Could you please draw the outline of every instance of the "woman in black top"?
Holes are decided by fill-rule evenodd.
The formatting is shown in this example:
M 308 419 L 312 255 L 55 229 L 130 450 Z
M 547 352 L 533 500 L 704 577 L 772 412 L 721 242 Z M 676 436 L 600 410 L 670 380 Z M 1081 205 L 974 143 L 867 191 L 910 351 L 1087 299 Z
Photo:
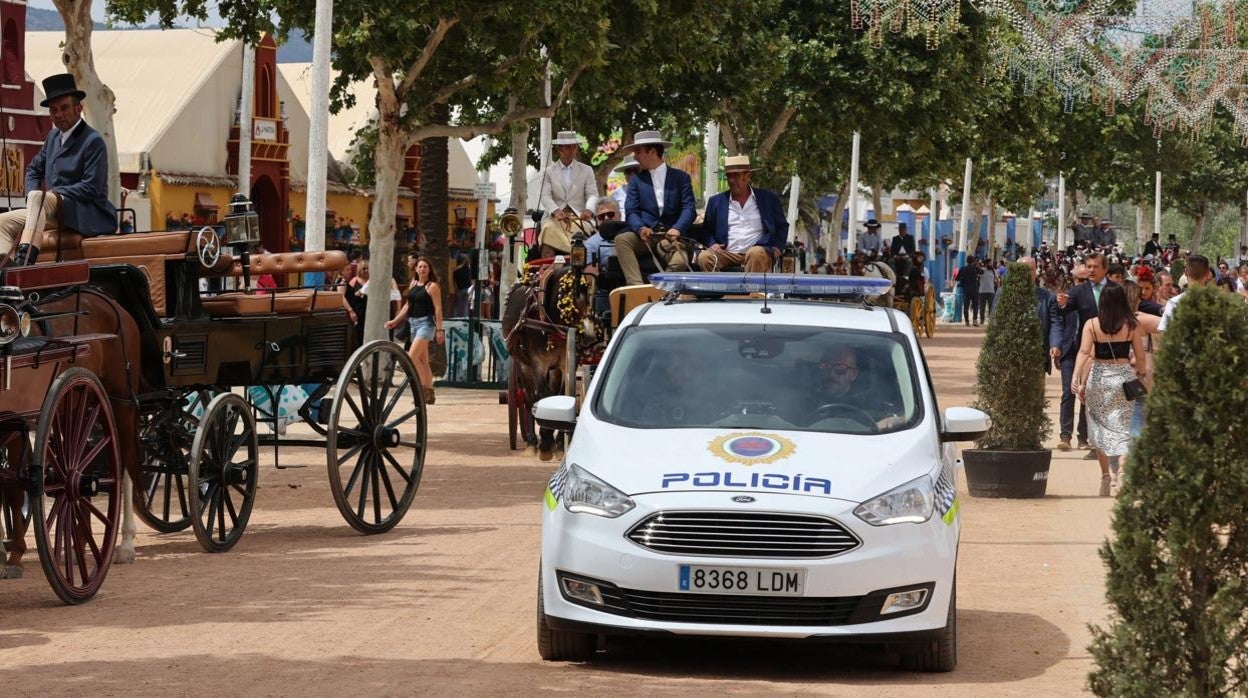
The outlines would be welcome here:
M 429 360 L 428 345 L 430 341 L 443 342 L 441 294 L 436 275 L 428 261 L 423 259 L 414 261 L 409 257 L 409 270 L 412 280 L 407 290 L 403 304 L 395 318 L 386 324 L 387 329 L 393 329 L 404 321 L 408 321 L 412 340 L 409 353 L 421 381 L 426 403 L 431 404 L 435 402 L 432 373 Z
M 364 292 L 369 280 L 368 262 L 364 259 L 359 263 L 355 274 L 347 278 L 343 288 L 345 301 L 349 309 L 349 315 L 355 327 L 355 340 L 357 348 L 363 342 L 367 298 Z
M 1128 453 L 1132 441 L 1131 426 L 1134 404 L 1127 399 L 1123 387 L 1123 383 L 1147 376 L 1143 335 L 1138 322 L 1128 303 L 1126 291 L 1119 285 L 1107 284 L 1100 293 L 1097 316 L 1085 321 L 1071 389 L 1086 404 L 1090 445 L 1096 450 L 1102 473 L 1100 496 L 1109 496 L 1119 483 L 1119 460 Z M 1132 352 L 1138 361 L 1136 366 L 1131 365 Z

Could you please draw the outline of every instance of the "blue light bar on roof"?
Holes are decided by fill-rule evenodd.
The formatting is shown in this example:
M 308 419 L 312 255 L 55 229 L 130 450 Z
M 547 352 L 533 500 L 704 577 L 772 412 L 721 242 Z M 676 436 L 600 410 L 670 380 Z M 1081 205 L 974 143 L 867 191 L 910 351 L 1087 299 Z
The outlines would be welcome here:
M 664 272 L 651 275 L 650 279 L 653 286 L 663 291 L 696 294 L 745 294 L 757 292 L 784 295 L 839 297 L 877 296 L 888 293 L 893 283 L 884 278 L 827 275 L 742 273 L 724 272 Z

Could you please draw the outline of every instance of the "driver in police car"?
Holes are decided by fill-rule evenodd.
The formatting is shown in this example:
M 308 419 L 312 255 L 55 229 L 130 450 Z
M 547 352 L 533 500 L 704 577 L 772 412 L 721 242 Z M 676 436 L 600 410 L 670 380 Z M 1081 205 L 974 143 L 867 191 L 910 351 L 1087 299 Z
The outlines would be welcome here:
M 858 383 L 858 354 L 852 347 L 840 345 L 826 351 L 820 364 L 820 378 L 816 400 L 818 407 L 833 406 L 824 414 L 814 415 L 814 419 L 844 417 L 853 418 L 855 408 L 869 415 L 875 422 L 876 428 L 885 429 L 900 423 L 901 419 L 895 412 L 895 407 L 880 397 L 878 392 Z M 847 407 L 838 409 L 838 404 Z

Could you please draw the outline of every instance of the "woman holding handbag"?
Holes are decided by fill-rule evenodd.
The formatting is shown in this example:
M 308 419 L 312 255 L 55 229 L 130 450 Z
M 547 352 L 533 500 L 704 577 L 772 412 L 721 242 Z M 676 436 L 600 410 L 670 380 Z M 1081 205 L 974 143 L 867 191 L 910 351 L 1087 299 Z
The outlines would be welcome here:
M 1101 292 L 1098 304 L 1098 315 L 1085 322 L 1071 388 L 1087 407 L 1089 441 L 1092 448 L 1096 450 L 1102 476 L 1099 495 L 1109 496 L 1119 483 L 1121 458 L 1127 454 L 1132 443 L 1131 424 L 1135 401 L 1143 396 L 1145 389 L 1140 379 L 1148 374 L 1144 362 L 1145 350 L 1143 336 L 1135 316 L 1128 304 L 1126 290 L 1115 284 L 1107 284 Z M 1138 366 L 1131 365 L 1132 352 L 1141 360 Z

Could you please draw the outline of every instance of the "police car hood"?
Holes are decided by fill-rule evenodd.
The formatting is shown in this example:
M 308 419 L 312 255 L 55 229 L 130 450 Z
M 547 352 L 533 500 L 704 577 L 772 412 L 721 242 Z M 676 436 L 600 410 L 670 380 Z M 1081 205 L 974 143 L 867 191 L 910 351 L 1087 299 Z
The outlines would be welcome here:
M 929 429 L 921 427 L 882 435 L 858 435 L 793 431 L 701 429 L 630 429 L 597 422 L 593 429 L 579 430 L 566 458 L 631 496 L 662 493 L 717 491 L 783 493 L 835 498 L 860 503 L 934 470 L 940 458 L 939 445 Z

